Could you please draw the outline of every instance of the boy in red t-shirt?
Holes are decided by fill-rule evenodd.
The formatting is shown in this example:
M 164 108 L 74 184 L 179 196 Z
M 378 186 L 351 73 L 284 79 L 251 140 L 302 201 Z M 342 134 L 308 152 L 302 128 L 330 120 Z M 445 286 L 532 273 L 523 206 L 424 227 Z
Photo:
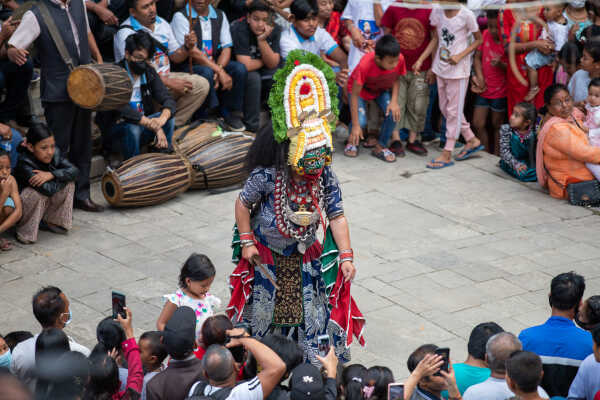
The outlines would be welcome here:
M 476 133 L 488 152 L 499 155 L 499 130 L 506 117 L 507 105 L 506 90 L 507 82 L 506 78 L 507 58 L 498 30 L 498 10 L 489 10 L 486 12 L 488 29 L 483 34 L 482 38 L 483 42 L 475 54 L 474 61 L 475 74 L 472 79 L 472 91 L 477 94 L 474 105 L 474 111 L 472 123 Z M 492 133 L 488 133 L 486 128 L 488 113 L 491 109 Z
M 396 123 L 401 119 L 401 112 L 398 102 L 398 90 L 400 82 L 400 77 L 406 73 L 404 58 L 400 53 L 400 45 L 392 35 L 385 35 L 377 41 L 374 52 L 365 54 L 350 76 L 348 84 L 348 90 L 351 94 L 350 107 L 352 121 L 350 137 L 344 151 L 345 155 L 352 157 L 357 157 L 359 141 L 363 138 L 363 130 L 367 125 L 366 109 L 368 100 L 374 100 L 385 114 L 385 119 L 381 129 L 378 142 L 373 150 L 372 155 L 386 162 L 395 162 L 396 156 L 386 147 Z
M 407 73 L 401 78 L 398 98 L 402 115 L 401 121 L 397 124 L 392 136 L 391 150 L 398 155 L 405 155 L 398 131 L 403 128 L 409 130 L 409 135 L 406 148 L 413 153 L 422 156 L 427 155 L 427 150 L 418 139 L 418 133 L 424 131 L 430 93 L 429 84 L 434 83 L 435 79 L 431 70 L 432 61 L 430 56 L 435 49 L 435 42 L 431 40 L 436 33 L 430 22 L 431 8 L 415 9 L 403 7 L 399 1 L 390 5 L 382 16 L 381 23 L 385 33 L 392 33 L 400 44 L 401 50 L 406 62 Z

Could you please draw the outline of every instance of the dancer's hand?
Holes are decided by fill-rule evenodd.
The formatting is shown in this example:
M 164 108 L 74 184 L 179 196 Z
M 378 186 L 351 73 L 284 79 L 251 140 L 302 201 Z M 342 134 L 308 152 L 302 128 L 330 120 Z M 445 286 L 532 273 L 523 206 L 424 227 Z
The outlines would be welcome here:
M 351 261 L 346 261 L 342 263 L 341 268 L 343 275 L 345 279 L 345 283 L 351 280 L 355 277 L 356 271 L 356 269 Z
M 260 256 L 257 247 L 253 245 L 253 246 L 242 247 L 242 257 L 246 260 L 251 264 L 252 264 L 252 257 Z

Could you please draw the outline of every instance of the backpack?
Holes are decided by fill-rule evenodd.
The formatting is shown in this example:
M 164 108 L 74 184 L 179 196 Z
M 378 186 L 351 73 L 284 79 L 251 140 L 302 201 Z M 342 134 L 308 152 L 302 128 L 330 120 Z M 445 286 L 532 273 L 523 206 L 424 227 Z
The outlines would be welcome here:
M 208 386 L 208 382 L 204 381 L 200 381 L 196 386 L 194 390 L 191 395 L 186 399 L 191 400 L 203 398 L 208 398 L 212 400 L 226 400 L 234 388 L 234 387 L 223 388 L 207 396 L 204 395 L 204 389 Z

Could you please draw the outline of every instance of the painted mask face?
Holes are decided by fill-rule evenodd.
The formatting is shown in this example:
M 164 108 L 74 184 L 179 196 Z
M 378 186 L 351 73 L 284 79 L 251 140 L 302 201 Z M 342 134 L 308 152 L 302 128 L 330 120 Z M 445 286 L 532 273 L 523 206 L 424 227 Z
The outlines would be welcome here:
M 313 176 L 317 177 L 320 176 L 324 168 L 331 160 L 331 153 L 328 147 L 323 146 L 306 152 L 304 156 L 300 159 L 296 172 L 301 175 L 307 176 Z

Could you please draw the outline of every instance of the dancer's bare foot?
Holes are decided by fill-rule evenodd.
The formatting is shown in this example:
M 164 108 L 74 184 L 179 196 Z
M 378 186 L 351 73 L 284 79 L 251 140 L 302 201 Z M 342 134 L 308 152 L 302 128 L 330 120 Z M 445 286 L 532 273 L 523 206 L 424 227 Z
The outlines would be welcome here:
M 524 101 L 528 102 L 533 101 L 540 90 L 539 86 L 536 85 L 536 86 L 531 87 L 528 92 L 524 98 Z

